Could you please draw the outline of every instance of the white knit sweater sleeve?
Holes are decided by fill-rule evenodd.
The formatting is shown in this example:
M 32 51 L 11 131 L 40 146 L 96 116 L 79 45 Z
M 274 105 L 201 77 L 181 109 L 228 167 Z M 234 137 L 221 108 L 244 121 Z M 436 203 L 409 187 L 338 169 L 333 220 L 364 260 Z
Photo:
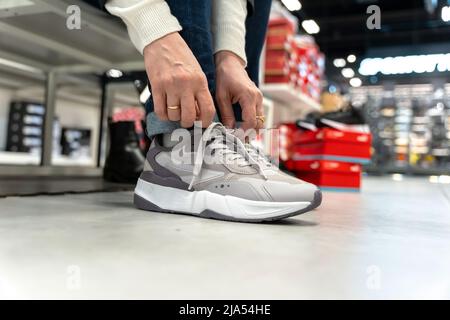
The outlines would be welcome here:
M 212 10 L 212 19 L 211 23 L 212 27 L 214 53 L 224 50 L 231 51 L 240 57 L 247 64 L 245 49 L 245 35 L 246 33 L 245 22 L 247 15 L 247 0 L 212 0 L 213 7 Z
M 112 14 L 121 18 L 126 24 L 132 42 L 141 54 L 146 46 L 156 40 L 170 33 L 182 30 L 182 28 L 178 21 L 171 13 L 168 4 L 163 0 L 108 0 L 105 7 Z M 213 36 L 213 45 L 214 53 L 224 50 L 231 51 L 243 59 L 246 64 L 245 43 L 245 21 L 247 14 L 247 0 L 212 0 L 212 12 L 211 25 Z
M 163 0 L 108 0 L 105 6 L 110 13 L 121 18 L 127 26 L 128 32 L 131 40 L 139 52 L 143 53 L 144 48 L 149 44 L 158 39 L 170 33 L 182 30 L 182 28 L 178 21 L 171 13 L 168 4 Z

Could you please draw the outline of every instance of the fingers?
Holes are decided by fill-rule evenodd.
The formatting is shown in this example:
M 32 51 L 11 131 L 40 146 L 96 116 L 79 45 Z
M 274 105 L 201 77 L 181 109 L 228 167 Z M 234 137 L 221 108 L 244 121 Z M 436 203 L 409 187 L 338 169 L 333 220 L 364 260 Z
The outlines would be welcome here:
M 243 121 L 242 126 L 241 126 L 243 130 L 253 129 L 256 128 L 257 123 L 256 114 L 256 98 L 251 95 L 247 95 L 245 96 L 239 100 L 242 110 L 242 117 Z
M 180 125 L 184 128 L 189 128 L 193 126 L 196 119 L 196 109 L 194 96 L 191 94 L 186 94 L 181 97 L 181 120 Z
M 207 87 L 198 92 L 196 95 L 199 113 L 198 118 L 202 123 L 202 127 L 205 128 L 209 126 L 213 120 L 213 119 L 215 115 L 215 109 L 213 100 L 211 95 Z
M 260 91 L 257 95 L 256 99 L 256 116 L 259 117 L 264 117 L 263 98 L 263 96 L 261 92 Z M 256 130 L 265 128 L 264 120 L 261 120 L 261 118 L 257 119 Z
M 215 113 L 214 103 L 208 88 L 206 77 L 203 73 L 199 74 L 194 74 L 183 72 L 179 70 L 168 77 L 161 77 L 157 82 L 164 90 L 154 90 L 155 94 L 154 98 L 155 106 L 155 111 L 161 120 L 179 121 L 181 126 L 185 128 L 191 128 L 196 120 L 202 121 L 202 126 L 206 127 L 210 125 L 214 117 Z M 164 94 L 158 94 L 158 92 L 164 92 Z
M 181 103 L 180 99 L 176 93 L 172 92 L 168 92 L 167 95 L 167 110 L 168 120 L 173 121 L 180 121 L 181 119 Z
M 235 122 L 236 122 L 232 106 L 232 102 L 230 97 L 229 97 L 227 93 L 218 92 L 216 96 L 216 98 L 218 105 L 220 113 L 220 117 L 222 122 L 225 127 L 230 128 L 234 128 L 235 126 Z
M 163 121 L 167 121 L 168 119 L 167 109 L 166 100 L 166 96 L 163 90 L 153 89 L 152 92 L 153 101 L 154 105 L 154 110 L 158 118 Z

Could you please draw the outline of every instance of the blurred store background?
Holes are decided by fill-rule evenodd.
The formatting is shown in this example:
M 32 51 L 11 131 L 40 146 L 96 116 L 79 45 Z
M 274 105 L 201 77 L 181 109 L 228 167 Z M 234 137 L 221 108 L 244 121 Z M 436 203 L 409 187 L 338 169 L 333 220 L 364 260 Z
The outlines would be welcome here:
M 450 0 L 434 0 L 390 1 L 386 0 L 274 0 L 264 53 L 261 63 L 261 89 L 265 96 L 267 127 L 280 129 L 281 163 L 285 170 L 330 189 L 359 190 L 363 175 L 389 175 L 395 180 L 401 180 L 406 175 L 419 175 L 432 182 L 450 184 Z M 102 177 L 115 182 L 132 182 L 141 169 L 146 146 L 143 103 L 149 95 L 141 57 L 130 43 L 125 29 L 119 21 L 80 1 L 54 1 L 48 0 L 0 1 L 0 176 L 51 176 Z M 66 27 L 67 6 L 77 4 L 82 11 L 81 30 L 71 30 Z

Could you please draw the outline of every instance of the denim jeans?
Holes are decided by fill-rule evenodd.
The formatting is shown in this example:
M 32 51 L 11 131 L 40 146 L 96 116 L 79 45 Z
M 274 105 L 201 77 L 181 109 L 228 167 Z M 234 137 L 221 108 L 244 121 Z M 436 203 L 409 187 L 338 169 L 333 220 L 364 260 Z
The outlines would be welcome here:
M 166 0 L 170 8 L 173 15 L 177 18 L 183 29 L 180 33 L 181 37 L 185 40 L 188 45 L 201 66 L 203 71 L 207 77 L 209 89 L 214 99 L 215 85 L 215 69 L 212 42 L 211 25 L 210 27 L 211 13 L 211 0 Z M 248 62 L 247 69 L 250 78 L 258 85 L 260 55 L 263 47 L 272 0 L 257 0 L 255 3 L 254 12 L 246 20 L 246 44 L 245 48 Z M 150 97 L 146 103 L 147 121 L 147 132 L 150 137 L 162 133 L 169 133 L 180 127 L 179 122 L 167 121 L 160 121 L 154 112 L 154 107 L 152 97 Z M 233 105 L 236 121 L 242 121 L 240 105 Z M 219 119 L 220 115 L 217 111 Z

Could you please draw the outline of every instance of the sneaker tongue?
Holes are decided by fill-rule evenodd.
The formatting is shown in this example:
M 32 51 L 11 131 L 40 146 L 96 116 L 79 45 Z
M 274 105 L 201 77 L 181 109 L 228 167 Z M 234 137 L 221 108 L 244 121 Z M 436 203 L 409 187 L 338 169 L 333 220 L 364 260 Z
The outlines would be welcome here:
M 224 148 L 224 152 L 222 158 L 223 165 L 229 170 L 234 173 L 241 174 L 247 174 L 249 175 L 258 173 L 257 171 L 248 161 L 243 154 L 238 151 L 235 144 L 230 144 L 230 142 L 226 143 L 223 131 L 221 136 L 215 137 L 215 139 L 223 139 L 218 143 L 222 143 Z
M 245 146 L 249 154 L 255 158 L 260 164 L 262 168 L 266 170 L 269 169 L 273 169 L 273 166 L 269 159 L 263 154 L 261 150 L 248 143 Z
M 236 152 L 231 146 L 227 146 L 225 134 L 224 132 L 218 129 L 213 129 L 210 134 L 206 143 L 206 147 L 210 146 L 214 143 L 217 146 L 213 146 L 210 150 L 213 162 L 226 167 L 233 173 L 246 174 L 255 174 L 257 172 L 250 164 L 241 153 Z M 190 138 L 185 135 L 177 145 L 176 148 L 192 153 L 192 164 L 198 147 L 204 137 L 204 130 L 189 130 Z M 221 152 L 218 150 L 224 150 Z
M 179 142 L 175 142 L 174 145 L 177 145 L 177 148 L 182 148 L 187 151 L 190 152 L 196 152 L 199 145 L 202 141 L 203 135 L 203 131 L 204 133 L 205 129 L 199 130 L 189 129 L 191 130 L 186 130 L 182 135 L 182 137 Z M 206 147 L 207 146 L 214 142 L 214 140 L 218 138 L 219 136 L 220 131 L 218 130 L 214 130 L 215 134 L 216 135 L 211 135 L 206 143 Z
M 240 153 L 236 150 L 235 145 L 229 142 L 227 143 L 226 134 L 231 134 L 227 131 L 226 133 L 220 130 L 213 130 L 210 140 L 207 142 L 207 146 L 213 143 L 216 143 L 217 148 L 214 148 L 212 154 L 214 156 L 218 156 L 218 163 L 223 163 L 230 171 L 234 173 L 245 174 L 253 174 L 258 173 L 251 165 L 247 160 L 244 155 Z M 223 150 L 223 152 L 219 152 L 219 150 Z

